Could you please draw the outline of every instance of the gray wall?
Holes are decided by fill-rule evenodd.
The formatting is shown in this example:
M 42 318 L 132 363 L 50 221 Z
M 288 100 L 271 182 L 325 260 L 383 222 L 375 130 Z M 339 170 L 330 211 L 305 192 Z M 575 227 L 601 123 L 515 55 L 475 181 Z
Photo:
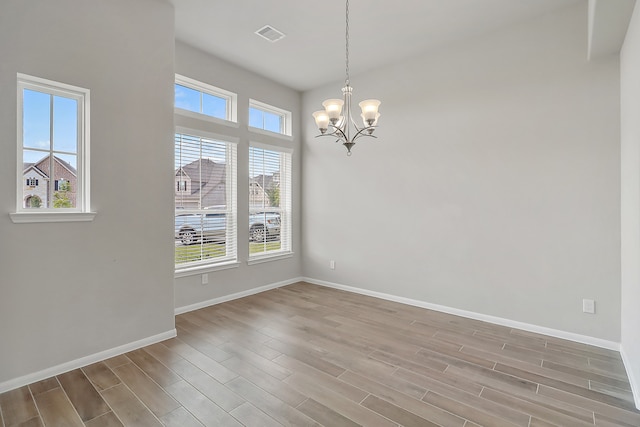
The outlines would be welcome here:
M 622 332 L 621 343 L 628 374 L 634 388 L 637 406 L 640 407 L 640 311 L 637 304 L 640 300 L 640 102 L 640 32 L 640 6 L 636 5 L 621 54 L 621 145 L 622 227 Z
M 0 10 L 0 163 L 0 280 L 0 383 L 151 336 L 173 330 L 173 234 L 157 231 L 172 229 L 172 194 L 165 189 L 174 187 L 172 173 L 174 21 L 172 5 L 159 0 L 55 0 L 2 0 Z M 16 72 L 24 73 L 91 89 L 91 201 L 97 216 L 92 223 L 13 224 L 8 214 L 15 211 L 16 147 Z
M 379 139 L 357 144 L 351 157 L 330 139 L 312 139 L 316 132 L 311 119 L 306 120 L 303 153 L 303 270 L 307 277 L 617 342 L 620 338 L 620 219 L 619 70 L 617 56 L 591 63 L 586 60 L 587 4 L 580 5 L 463 43 L 351 79 L 356 102 L 373 96 L 382 100 Z M 340 82 L 303 94 L 303 118 L 309 118 L 325 98 L 339 96 Z M 597 315 L 582 314 L 582 298 L 596 299 Z M 337 262 L 335 270 L 328 269 L 331 258 Z
M 209 285 L 202 285 L 200 274 L 175 279 L 175 305 L 178 309 L 258 287 L 287 281 L 301 276 L 300 186 L 300 112 L 301 96 L 299 92 L 273 82 L 256 74 L 247 71 L 182 43 L 176 42 L 176 73 L 195 79 L 238 94 L 238 128 L 211 124 L 208 131 L 238 138 L 238 253 L 240 264 L 238 268 L 209 273 Z M 248 162 L 248 149 L 250 141 L 267 143 L 293 149 L 292 205 L 293 249 L 294 254 L 291 258 L 258 264 L 247 265 L 249 247 L 248 236 L 248 181 L 249 177 Z M 249 98 L 269 104 L 293 112 L 293 140 L 286 140 L 248 131 L 248 118 Z M 179 117 L 177 124 L 189 125 L 189 121 Z

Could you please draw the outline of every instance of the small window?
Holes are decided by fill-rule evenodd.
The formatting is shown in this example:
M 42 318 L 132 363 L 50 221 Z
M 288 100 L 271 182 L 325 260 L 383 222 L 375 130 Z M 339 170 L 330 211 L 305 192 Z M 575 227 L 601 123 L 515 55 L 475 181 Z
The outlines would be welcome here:
M 265 258 L 291 253 L 291 153 L 278 148 L 265 146 L 253 143 L 249 150 L 249 242 L 250 252 L 249 259 Z
M 175 104 L 176 112 L 187 115 L 194 115 L 199 118 L 209 117 L 226 121 L 236 122 L 236 115 L 235 108 L 237 100 L 237 95 L 233 93 L 180 75 L 176 75 L 175 86 Z
M 18 214 L 25 212 L 78 213 L 89 212 L 89 169 L 88 154 L 89 136 L 88 129 L 89 107 L 89 90 L 18 73 L 18 168 L 17 209 Z
M 255 100 L 250 100 L 249 115 L 249 126 L 258 129 L 280 134 L 290 136 L 292 135 L 291 130 L 291 114 L 289 111 L 283 110 Z

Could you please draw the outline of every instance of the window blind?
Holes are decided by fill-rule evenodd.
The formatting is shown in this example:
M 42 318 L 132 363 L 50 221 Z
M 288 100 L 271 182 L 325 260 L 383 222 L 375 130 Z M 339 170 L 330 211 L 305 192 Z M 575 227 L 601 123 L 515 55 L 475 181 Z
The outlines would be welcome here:
M 196 135 L 190 135 L 178 133 L 175 137 L 175 180 L 174 184 L 175 204 L 175 262 L 177 270 L 208 264 L 215 264 L 237 260 L 237 209 L 236 196 L 237 190 L 236 179 L 237 149 L 235 143 L 215 140 Z
M 291 153 L 287 151 L 282 151 L 253 144 L 249 149 L 249 229 L 250 259 L 260 257 L 275 255 L 291 251 Z

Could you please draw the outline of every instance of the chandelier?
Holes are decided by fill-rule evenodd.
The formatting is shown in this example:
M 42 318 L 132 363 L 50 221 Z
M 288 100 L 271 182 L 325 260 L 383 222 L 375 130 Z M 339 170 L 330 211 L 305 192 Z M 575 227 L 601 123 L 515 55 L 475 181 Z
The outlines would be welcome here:
M 327 99 L 322 103 L 324 110 L 314 112 L 313 116 L 320 132 L 321 133 L 315 137 L 328 136 L 336 138 L 336 142 L 341 142 L 347 150 L 347 155 L 350 156 L 352 148 L 360 137 L 370 137 L 377 138 L 373 134 L 380 116 L 378 112 L 378 108 L 381 102 L 375 99 L 371 99 L 365 100 L 359 103 L 362 113 L 363 126 L 359 127 L 354 120 L 351 113 L 351 102 L 352 90 L 349 79 L 349 0 L 346 0 L 346 28 L 345 33 L 346 47 L 345 51 L 346 65 L 346 74 L 345 85 L 342 89 L 343 99 Z

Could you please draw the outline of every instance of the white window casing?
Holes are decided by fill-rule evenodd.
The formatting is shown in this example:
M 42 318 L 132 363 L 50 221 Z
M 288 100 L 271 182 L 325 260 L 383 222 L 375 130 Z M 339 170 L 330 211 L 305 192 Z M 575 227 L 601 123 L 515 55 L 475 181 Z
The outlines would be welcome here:
M 9 215 L 14 223 L 88 221 L 93 220 L 95 213 L 90 211 L 90 90 L 79 87 L 18 73 L 17 78 L 17 149 L 16 210 Z M 49 100 L 48 110 L 44 113 L 29 104 L 33 111 L 25 112 L 25 98 L 27 94 Z M 35 128 L 40 132 L 49 133 L 35 144 L 31 139 Z M 61 193 L 55 185 L 56 181 L 66 182 L 65 191 Z M 37 110 L 39 120 L 36 124 L 31 116 L 29 121 L 25 121 L 25 115 L 35 114 Z M 29 186 L 28 178 L 37 180 L 38 186 Z M 66 122 L 66 126 L 53 127 L 61 120 Z M 56 176 L 57 173 L 64 173 L 68 178 Z M 70 105 L 75 105 L 75 111 L 71 112 Z M 73 126 L 69 126 L 70 121 L 74 121 Z M 27 204 L 31 200 L 39 202 Z M 64 128 L 66 133 L 60 130 Z

